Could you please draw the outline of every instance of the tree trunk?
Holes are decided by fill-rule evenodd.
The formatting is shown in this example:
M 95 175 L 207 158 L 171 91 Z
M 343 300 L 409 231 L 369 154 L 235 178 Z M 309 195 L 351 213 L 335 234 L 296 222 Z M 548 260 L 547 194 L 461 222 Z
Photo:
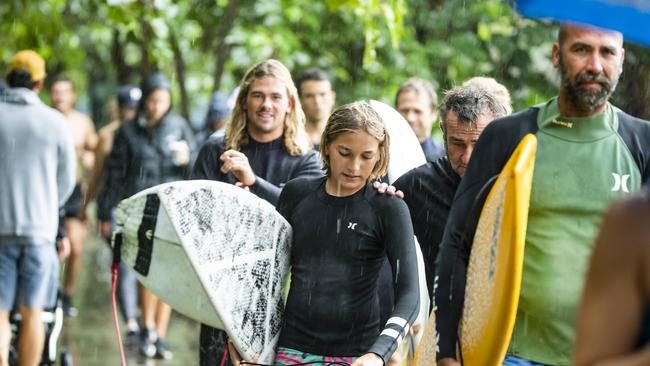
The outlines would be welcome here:
M 171 24 L 168 24 L 169 32 L 169 39 L 170 45 L 174 54 L 175 69 L 176 71 L 179 88 L 181 103 L 180 107 L 182 115 L 188 123 L 191 129 L 192 126 L 190 122 L 189 103 L 185 82 L 185 64 L 176 33 L 176 31 Z
M 112 52 L 111 52 L 113 64 L 115 67 L 116 77 L 119 84 L 122 85 L 129 83 L 129 77 L 132 71 L 130 67 L 126 63 L 124 57 L 124 44 L 120 40 L 120 33 L 117 28 L 113 30 L 113 34 L 111 48 L 112 46 Z
M 215 48 L 215 57 L 216 55 L 215 67 L 213 77 L 213 86 L 212 90 L 215 91 L 219 90 L 221 86 L 221 81 L 224 71 L 225 64 L 229 56 L 230 46 L 226 43 L 226 39 L 237 17 L 238 12 L 240 8 L 240 0 L 230 0 L 219 23 L 218 31 L 216 33 L 217 44 Z
M 144 17 L 140 17 L 139 21 L 140 25 L 141 36 L 139 39 L 139 43 L 141 54 L 141 58 L 140 73 L 142 77 L 153 73 L 158 70 L 155 60 L 152 60 L 149 54 L 149 46 L 154 36 L 154 32 L 150 24 L 145 21 Z M 150 1 L 140 0 L 141 5 L 145 11 L 154 11 Z
M 86 66 L 87 80 L 92 81 L 88 86 L 87 90 L 87 94 L 90 100 L 90 116 L 96 127 L 100 127 L 107 123 L 107 119 L 105 105 L 106 101 L 97 90 L 106 85 L 108 81 L 107 78 L 111 76 L 96 67 L 90 67 Z M 89 47 L 87 54 L 87 65 L 101 65 L 106 63 L 96 51 L 96 49 Z

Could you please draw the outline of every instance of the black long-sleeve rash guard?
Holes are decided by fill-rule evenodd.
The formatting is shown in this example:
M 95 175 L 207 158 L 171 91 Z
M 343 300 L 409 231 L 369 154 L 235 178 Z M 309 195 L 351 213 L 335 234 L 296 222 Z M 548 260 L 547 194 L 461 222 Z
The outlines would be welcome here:
M 252 169 L 256 176 L 256 183 L 250 187 L 251 192 L 275 205 L 279 197 L 283 186 L 287 181 L 299 177 L 322 177 L 323 175 L 317 152 L 310 150 L 300 156 L 290 156 L 284 145 L 284 138 L 282 137 L 267 143 L 260 143 L 249 137 L 249 143 L 238 150 L 246 156 Z M 201 149 L 198 156 L 192 172 L 192 179 L 203 179 L 214 180 L 234 184 L 237 180 L 233 174 L 229 173 L 224 174 L 220 169 L 223 163 L 219 158 L 226 151 L 223 136 L 210 138 Z
M 452 168 L 446 155 L 409 171 L 396 180 L 393 184 L 397 189 L 404 192 L 404 200 L 409 208 L 414 230 L 423 254 L 426 272 L 426 277 L 429 294 L 433 296 L 433 287 L 435 272 L 435 263 L 454 195 L 462 179 Z
M 293 243 L 291 255 L 292 278 L 279 345 L 318 355 L 339 356 L 359 356 L 370 352 L 379 355 L 386 363 L 407 332 L 417 315 L 419 306 L 418 274 L 410 216 L 405 203 L 398 198 L 378 195 L 370 184 L 348 197 L 333 197 L 325 192 L 325 178 L 292 180 L 284 187 L 276 208 L 293 226 Z M 377 280 L 380 269 L 386 257 L 392 266 L 396 303 L 391 317 L 384 327 L 380 330 L 377 294 Z

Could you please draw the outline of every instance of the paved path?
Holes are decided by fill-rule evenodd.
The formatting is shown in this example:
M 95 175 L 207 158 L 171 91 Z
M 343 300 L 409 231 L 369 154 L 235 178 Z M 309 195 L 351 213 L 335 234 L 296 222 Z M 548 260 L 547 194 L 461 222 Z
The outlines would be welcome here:
M 78 317 L 65 319 L 64 327 L 59 343 L 71 351 L 75 366 L 98 365 L 120 365 L 120 359 L 117 340 L 114 329 L 110 293 L 111 288 L 110 279 L 110 271 L 111 253 L 106 243 L 93 232 L 88 237 L 85 244 L 83 268 L 78 282 L 77 293 L 74 298 L 74 304 L 79 310 Z M 198 349 L 199 327 L 197 323 L 174 312 L 168 331 L 168 342 L 174 354 L 174 358 L 170 361 L 146 360 L 139 357 L 136 349 L 127 349 L 127 365 L 198 365 Z

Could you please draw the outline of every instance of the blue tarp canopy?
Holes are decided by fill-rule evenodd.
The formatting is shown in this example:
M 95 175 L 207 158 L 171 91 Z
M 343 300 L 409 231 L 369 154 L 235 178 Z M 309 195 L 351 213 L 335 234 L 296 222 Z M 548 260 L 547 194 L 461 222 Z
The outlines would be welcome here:
M 624 35 L 625 40 L 644 45 L 650 48 L 650 0 L 511 0 L 516 9 L 526 17 L 551 19 L 562 22 L 576 22 L 619 31 Z

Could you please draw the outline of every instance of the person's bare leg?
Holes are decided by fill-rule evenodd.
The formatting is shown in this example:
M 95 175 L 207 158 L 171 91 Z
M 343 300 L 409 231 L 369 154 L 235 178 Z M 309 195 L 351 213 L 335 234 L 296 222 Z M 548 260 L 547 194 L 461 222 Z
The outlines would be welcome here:
M 0 311 L 0 366 L 8 366 L 9 349 L 10 345 L 11 337 L 11 332 L 9 320 L 9 311 Z
M 145 327 L 150 328 L 155 328 L 156 324 L 156 309 L 158 300 L 156 296 L 147 289 L 140 284 L 140 292 L 141 310 L 143 323 Z
M 77 279 L 81 269 L 82 261 L 83 243 L 86 237 L 87 232 L 87 228 L 81 220 L 74 218 L 66 218 L 64 224 L 71 246 L 71 251 L 65 271 L 65 279 L 63 292 L 67 295 L 73 295 Z
M 154 357 L 156 352 L 155 342 L 157 341 L 157 338 L 155 330 L 157 297 L 147 289 L 140 284 L 140 293 L 141 311 L 143 323 L 143 327 L 141 329 L 141 336 L 140 353 L 147 357 Z
M 42 308 L 29 308 L 21 306 L 19 309 L 22 317 L 20 328 L 18 343 L 18 358 L 20 366 L 37 366 L 41 359 L 43 351 L 45 339 L 45 330 L 41 318 Z
M 167 304 L 160 300 L 158 300 L 156 312 L 156 333 L 159 338 L 165 338 L 172 312 L 172 308 Z
M 159 299 L 157 303 L 156 314 L 156 330 L 157 337 L 156 346 L 156 357 L 166 359 L 170 359 L 173 357 L 173 353 L 169 349 L 165 339 L 172 311 L 171 307 L 167 304 L 160 300 Z

